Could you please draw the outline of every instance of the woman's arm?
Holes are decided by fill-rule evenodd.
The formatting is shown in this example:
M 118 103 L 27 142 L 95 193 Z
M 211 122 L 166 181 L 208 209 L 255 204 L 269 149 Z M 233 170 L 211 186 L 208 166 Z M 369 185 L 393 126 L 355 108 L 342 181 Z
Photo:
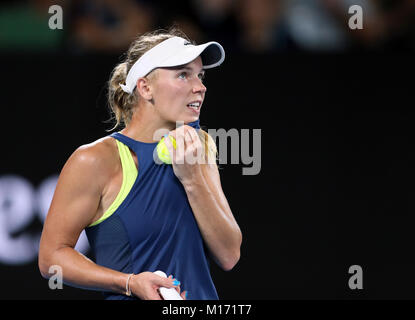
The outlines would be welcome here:
M 232 213 L 221 186 L 218 169 L 215 164 L 207 164 L 202 167 L 201 174 L 194 176 L 194 181 L 183 184 L 193 211 L 203 237 L 211 253 L 219 265 L 226 271 L 231 270 L 236 264 L 240 257 L 240 250 L 242 239 L 242 235 L 239 227 Z
M 42 276 L 49 278 L 49 267 L 56 264 L 62 268 L 64 282 L 77 287 L 117 292 L 121 293 L 125 292 L 125 285 L 128 275 L 105 268 L 97 265 L 75 250 L 74 247 L 83 229 L 91 223 L 98 209 L 103 188 L 105 184 L 104 181 L 108 176 L 104 169 L 105 165 L 97 156 L 97 147 L 81 147 L 69 158 L 60 175 L 51 205 L 44 225 L 40 243 L 38 264 Z
M 185 130 L 176 130 L 174 134 L 177 140 L 184 139 L 185 150 L 184 151 L 179 148 L 174 152 L 170 139 L 166 139 L 166 145 L 173 154 L 173 167 L 176 175 L 182 183 L 187 194 L 187 196 L 205 243 L 218 264 L 225 270 L 229 270 L 233 268 L 238 261 L 240 256 L 240 248 L 242 240 L 242 235 L 239 227 L 234 218 L 227 200 L 222 190 L 219 173 L 216 164 L 203 164 L 197 163 L 192 164 L 185 161 L 187 155 L 201 154 L 200 150 L 202 147 L 196 131 L 192 128 L 188 126 L 183 126 Z M 178 147 L 181 144 L 177 142 Z
M 114 169 L 119 161 L 118 157 L 111 161 L 114 155 L 106 144 L 99 144 L 80 148 L 69 158 L 60 175 L 51 205 L 44 226 L 40 243 L 38 264 L 41 274 L 46 278 L 50 278 L 49 269 L 53 264 L 61 267 L 64 282 L 73 286 L 87 289 L 113 292 L 122 294 L 126 293 L 126 284 L 129 275 L 124 273 L 97 265 L 86 257 L 74 249 L 76 243 L 82 230 L 95 220 L 104 190 L 114 174 Z M 160 299 L 157 289 L 161 286 L 173 287 L 173 280 L 163 278 L 149 272 L 143 272 L 130 278 L 130 287 L 133 294 L 143 299 Z

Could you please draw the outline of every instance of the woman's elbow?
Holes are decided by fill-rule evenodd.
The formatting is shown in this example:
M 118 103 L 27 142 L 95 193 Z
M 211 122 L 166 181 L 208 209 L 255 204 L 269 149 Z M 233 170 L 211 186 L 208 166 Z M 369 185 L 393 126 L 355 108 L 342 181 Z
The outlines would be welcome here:
M 238 262 L 240 258 L 240 250 L 238 250 L 232 254 L 228 256 L 226 260 L 222 262 L 221 267 L 224 271 L 231 271 L 235 266 Z
M 239 257 L 231 259 L 230 259 L 222 265 L 222 269 L 225 271 L 231 271 L 235 266 L 239 260 Z
M 51 252 L 40 247 L 38 257 L 38 266 L 40 273 L 44 279 L 49 279 L 51 275 L 50 270 L 51 266 L 53 266 L 52 260 L 53 260 L 52 256 L 52 252 Z
M 240 258 L 240 250 L 242 242 L 242 234 L 239 230 L 237 244 L 234 250 L 230 253 L 222 264 L 222 266 L 221 266 L 224 271 L 229 271 L 233 269 L 234 267 L 238 262 Z
M 49 265 L 46 261 L 44 257 L 40 254 L 38 256 L 38 266 L 40 273 L 43 278 L 48 279 L 49 277 Z

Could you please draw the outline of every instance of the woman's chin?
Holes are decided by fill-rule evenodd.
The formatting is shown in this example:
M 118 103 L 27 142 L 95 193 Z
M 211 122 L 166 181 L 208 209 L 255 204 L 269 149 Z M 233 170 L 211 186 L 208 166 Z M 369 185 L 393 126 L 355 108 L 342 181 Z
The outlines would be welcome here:
M 186 124 L 189 123 L 199 120 L 199 115 L 197 115 L 191 116 L 187 115 L 183 117 L 182 116 L 181 120 L 177 120 L 177 122 L 182 122 Z

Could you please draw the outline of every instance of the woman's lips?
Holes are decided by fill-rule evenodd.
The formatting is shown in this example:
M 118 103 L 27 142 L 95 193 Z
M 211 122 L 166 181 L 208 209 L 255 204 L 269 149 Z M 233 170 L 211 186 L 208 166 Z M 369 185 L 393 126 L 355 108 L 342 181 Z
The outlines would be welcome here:
M 200 106 L 196 108 L 195 107 L 191 107 L 187 106 L 188 110 L 189 109 L 196 114 L 200 114 L 200 110 L 201 108 Z
M 186 105 L 187 107 L 187 108 L 191 109 L 194 113 L 199 114 L 200 112 L 200 110 L 202 103 L 201 101 L 194 101 Z

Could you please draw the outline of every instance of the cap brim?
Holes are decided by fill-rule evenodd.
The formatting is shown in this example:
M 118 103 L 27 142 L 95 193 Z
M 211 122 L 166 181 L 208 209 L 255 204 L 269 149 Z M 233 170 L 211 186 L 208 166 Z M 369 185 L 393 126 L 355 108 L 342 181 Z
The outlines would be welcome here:
M 172 67 L 177 66 L 184 65 L 194 60 L 199 56 L 201 56 L 204 70 L 215 67 L 219 65 L 224 61 L 225 57 L 225 53 L 223 47 L 218 43 L 213 41 L 207 43 L 195 46 L 194 45 L 190 45 L 178 54 L 173 55 L 163 62 L 160 67 Z

